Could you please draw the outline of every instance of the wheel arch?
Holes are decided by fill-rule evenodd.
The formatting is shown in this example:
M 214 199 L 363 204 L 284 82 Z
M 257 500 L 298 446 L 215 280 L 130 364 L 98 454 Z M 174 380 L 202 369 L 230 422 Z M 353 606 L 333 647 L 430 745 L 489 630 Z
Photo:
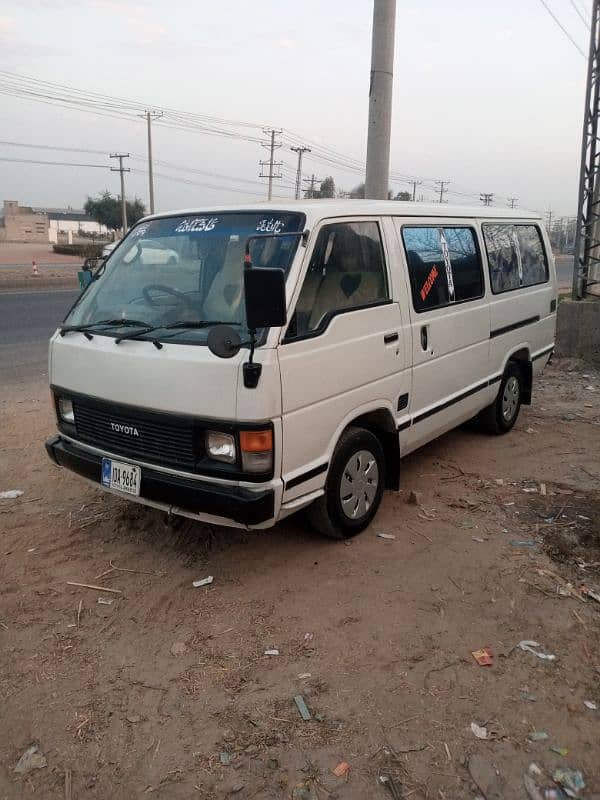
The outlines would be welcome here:
M 336 434 L 334 442 L 334 449 L 344 432 L 350 427 L 359 427 L 368 430 L 378 438 L 384 450 L 386 472 L 385 489 L 399 490 L 400 470 L 400 452 L 398 431 L 394 417 L 390 408 L 385 406 L 378 406 L 363 412 L 345 421 Z
M 528 346 L 522 346 L 510 353 L 506 361 L 504 368 L 505 370 L 508 363 L 512 362 L 518 365 L 523 375 L 522 402 L 525 405 L 531 405 L 532 397 L 533 369 L 530 350 Z

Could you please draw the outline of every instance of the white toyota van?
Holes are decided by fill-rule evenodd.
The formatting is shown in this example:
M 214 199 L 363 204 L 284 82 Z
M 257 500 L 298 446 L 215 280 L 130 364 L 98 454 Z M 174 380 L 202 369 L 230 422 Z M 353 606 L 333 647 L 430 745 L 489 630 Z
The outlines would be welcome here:
M 112 493 L 174 513 L 213 523 L 255 529 L 267 528 L 305 506 L 315 527 L 331 537 L 348 537 L 364 529 L 373 520 L 385 488 L 398 489 L 403 456 L 473 417 L 491 433 L 507 433 L 515 423 L 521 403 L 530 404 L 536 379 L 553 351 L 557 295 L 555 269 L 546 233 L 537 215 L 494 208 L 468 208 L 403 202 L 321 201 L 227 207 L 160 214 L 142 219 L 101 267 L 50 341 L 50 372 L 59 432 L 45 444 L 52 460 Z M 151 255 L 174 252 L 172 259 Z

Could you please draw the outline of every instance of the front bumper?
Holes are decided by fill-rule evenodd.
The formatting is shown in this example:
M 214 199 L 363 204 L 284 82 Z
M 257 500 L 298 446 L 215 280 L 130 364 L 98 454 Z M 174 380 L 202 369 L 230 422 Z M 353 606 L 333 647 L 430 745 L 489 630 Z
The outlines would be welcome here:
M 204 481 L 182 478 L 145 467 L 143 467 L 140 491 L 140 498 L 178 508 L 193 514 L 203 514 L 220 517 L 231 520 L 241 525 L 258 525 L 274 518 L 275 497 L 273 489 L 253 491 L 233 486 L 229 487 Z M 84 449 L 56 434 L 45 443 L 48 455 L 53 462 L 101 485 L 101 471 L 102 457 Z M 137 499 L 125 494 L 128 499 Z

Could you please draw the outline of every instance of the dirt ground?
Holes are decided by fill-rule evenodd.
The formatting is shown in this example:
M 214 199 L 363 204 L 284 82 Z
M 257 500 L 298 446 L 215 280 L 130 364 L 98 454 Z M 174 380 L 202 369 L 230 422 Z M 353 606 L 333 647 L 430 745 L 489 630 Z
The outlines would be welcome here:
M 0 243 L 0 292 L 11 290 L 40 290 L 74 288 L 78 288 L 77 272 L 83 262 L 80 257 L 67 256 L 54 253 L 51 245 L 12 243 Z M 32 268 L 33 259 L 38 267 L 38 276 L 34 276 Z
M 401 493 L 388 493 L 374 525 L 350 543 L 319 539 L 299 515 L 267 533 L 247 534 L 178 520 L 105 494 L 47 461 L 42 442 L 54 429 L 46 386 L 38 382 L 4 386 L 0 398 L 0 490 L 24 490 L 17 500 L 0 500 L 0 536 L 3 574 L 0 584 L 0 798 L 146 798 L 353 800 L 376 798 L 520 800 L 527 797 L 522 777 L 533 761 L 543 772 L 537 784 L 552 787 L 551 775 L 561 766 L 580 770 L 587 786 L 578 796 L 600 798 L 600 605 L 579 589 L 600 587 L 600 373 L 575 362 L 556 361 L 535 385 L 534 407 L 523 409 L 515 431 L 498 439 L 460 428 L 403 460 Z M 47 765 L 20 775 L 13 768 L 31 744 L 38 745 Z M 479 667 L 471 652 L 489 646 L 494 664 Z M 555 660 L 542 659 L 517 645 L 530 639 Z M 312 719 L 303 722 L 293 697 L 304 697 Z M 111 588 L 103 592 L 68 585 L 69 580 Z M 214 575 L 212 585 L 193 589 L 192 580 Z M 331 772 L 341 761 L 351 766 L 340 778 Z M 411 490 L 419 492 L 419 505 L 406 503 Z M 485 729 L 486 739 L 476 738 L 471 723 Z M 530 741 L 534 732 L 547 732 L 547 740 Z

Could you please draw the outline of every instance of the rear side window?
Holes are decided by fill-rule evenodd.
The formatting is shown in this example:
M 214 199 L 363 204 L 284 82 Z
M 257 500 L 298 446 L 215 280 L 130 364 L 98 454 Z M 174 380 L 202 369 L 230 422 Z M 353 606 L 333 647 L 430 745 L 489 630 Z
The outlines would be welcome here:
M 414 310 L 420 312 L 442 307 L 453 303 L 482 297 L 484 292 L 482 267 L 474 232 L 471 228 L 451 227 L 404 226 L 402 232 L 407 258 Z
M 488 258 L 492 291 L 496 294 L 514 290 L 519 288 L 547 282 L 549 278 L 547 261 L 539 229 L 534 225 L 492 224 L 483 224 L 483 232 Z
M 522 266 L 522 274 L 523 286 L 529 286 L 549 281 L 548 267 L 540 232 L 536 226 L 532 225 L 518 225 L 515 226 L 520 255 Z

